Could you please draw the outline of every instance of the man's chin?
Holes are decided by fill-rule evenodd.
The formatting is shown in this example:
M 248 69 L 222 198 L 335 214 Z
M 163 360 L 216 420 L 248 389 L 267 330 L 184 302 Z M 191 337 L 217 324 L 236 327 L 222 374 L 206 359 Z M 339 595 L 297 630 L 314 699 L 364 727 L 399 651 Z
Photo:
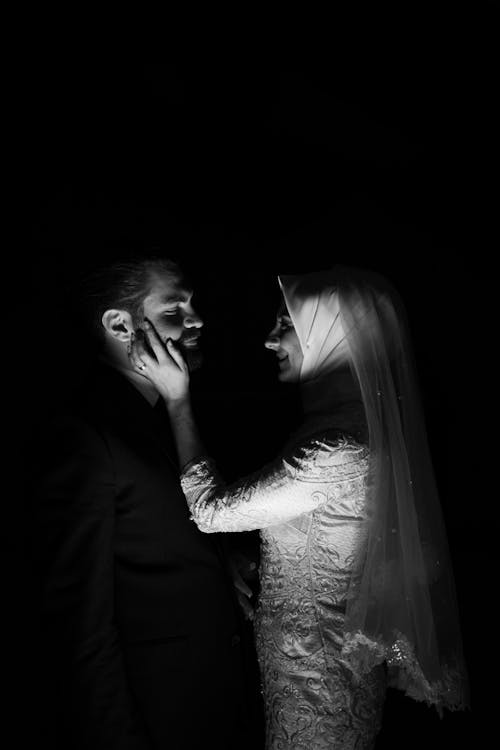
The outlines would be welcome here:
M 202 350 L 182 347 L 182 353 L 187 363 L 189 371 L 192 372 L 199 369 L 203 363 L 203 355 L 201 351 Z

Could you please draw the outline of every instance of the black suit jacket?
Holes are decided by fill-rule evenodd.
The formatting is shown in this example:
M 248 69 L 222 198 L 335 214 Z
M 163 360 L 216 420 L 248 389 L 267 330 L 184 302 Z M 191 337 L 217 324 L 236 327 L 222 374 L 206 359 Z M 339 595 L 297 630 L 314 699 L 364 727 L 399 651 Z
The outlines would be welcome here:
M 216 536 L 202 534 L 191 519 L 180 487 L 173 444 L 167 427 L 141 394 L 122 375 L 108 367 L 99 366 L 69 408 L 46 429 L 39 442 L 30 498 L 33 526 L 32 556 L 39 582 L 41 684 L 47 687 L 49 715 L 53 715 L 59 741 L 67 748 L 197 748 L 215 743 L 220 747 L 243 746 L 243 691 L 239 645 L 239 618 L 233 590 Z

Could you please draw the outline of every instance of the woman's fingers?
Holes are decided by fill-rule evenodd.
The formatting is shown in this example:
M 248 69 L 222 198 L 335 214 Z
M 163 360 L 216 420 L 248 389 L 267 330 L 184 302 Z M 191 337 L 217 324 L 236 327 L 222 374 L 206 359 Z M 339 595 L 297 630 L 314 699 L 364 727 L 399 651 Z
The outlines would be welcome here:
M 135 336 L 133 333 L 128 351 L 129 359 L 135 370 L 140 373 L 144 374 L 147 368 L 153 361 L 150 355 L 146 352 L 143 341 L 142 342 L 141 332 L 138 332 Z
M 147 352 L 144 332 L 140 329 L 131 338 L 131 342 L 128 351 L 129 357 L 133 370 L 141 374 L 151 382 L 166 401 L 176 401 L 187 397 L 189 393 L 189 370 L 181 354 L 170 340 L 161 353 L 158 349 L 158 341 L 151 336 L 148 341 L 150 345 Z M 154 339 L 156 344 L 156 349 L 152 349 Z
M 129 359 L 135 371 L 147 377 L 159 388 L 165 384 L 166 379 L 170 379 L 167 390 L 171 392 L 173 385 L 177 385 L 178 376 L 185 378 L 188 373 L 188 367 L 181 352 L 170 338 L 165 346 L 152 325 L 149 321 L 145 321 L 144 326 L 145 330 L 139 329 L 132 334 L 131 341 L 128 351 Z M 146 336 L 149 347 L 149 353 L 146 348 Z
M 154 352 L 159 364 L 167 363 L 169 359 L 168 354 L 172 358 L 174 362 L 181 370 L 185 369 L 186 365 L 183 355 L 172 340 L 173 339 L 167 339 L 166 347 L 153 326 L 148 320 L 145 320 L 144 325 L 149 344 Z
M 148 320 L 144 320 L 144 327 L 149 344 L 155 355 L 159 363 L 165 361 L 166 357 L 166 351 L 163 342 L 158 335 L 153 325 L 148 321 Z
M 180 350 L 176 346 L 172 339 L 167 339 L 167 350 L 171 357 L 181 370 L 186 370 L 186 363 L 184 358 Z

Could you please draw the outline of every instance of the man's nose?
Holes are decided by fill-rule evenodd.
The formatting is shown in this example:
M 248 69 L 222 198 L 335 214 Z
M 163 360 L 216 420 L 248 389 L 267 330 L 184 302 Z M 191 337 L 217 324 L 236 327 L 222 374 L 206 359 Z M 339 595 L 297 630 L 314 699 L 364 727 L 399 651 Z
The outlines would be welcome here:
M 190 314 L 185 317 L 184 322 L 185 327 L 191 328 L 192 327 L 197 328 L 201 328 L 204 324 L 203 320 L 195 313 Z

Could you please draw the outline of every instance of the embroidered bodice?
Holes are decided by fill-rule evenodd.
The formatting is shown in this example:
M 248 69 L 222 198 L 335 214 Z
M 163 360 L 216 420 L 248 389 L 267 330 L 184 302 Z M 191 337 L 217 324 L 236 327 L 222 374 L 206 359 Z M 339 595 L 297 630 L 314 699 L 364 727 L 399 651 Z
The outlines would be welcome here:
M 340 659 L 346 599 L 356 554 L 362 554 L 367 525 L 366 488 L 368 468 L 368 448 L 359 438 L 338 429 L 309 434 L 305 430 L 292 441 L 280 457 L 257 472 L 227 487 L 222 482 L 212 461 L 205 457 L 193 462 L 183 473 L 181 480 L 193 519 L 204 533 L 261 530 L 260 592 L 255 622 L 255 632 L 265 705 L 268 748 L 369 748 L 378 730 L 385 686 L 379 669 L 356 684 Z

